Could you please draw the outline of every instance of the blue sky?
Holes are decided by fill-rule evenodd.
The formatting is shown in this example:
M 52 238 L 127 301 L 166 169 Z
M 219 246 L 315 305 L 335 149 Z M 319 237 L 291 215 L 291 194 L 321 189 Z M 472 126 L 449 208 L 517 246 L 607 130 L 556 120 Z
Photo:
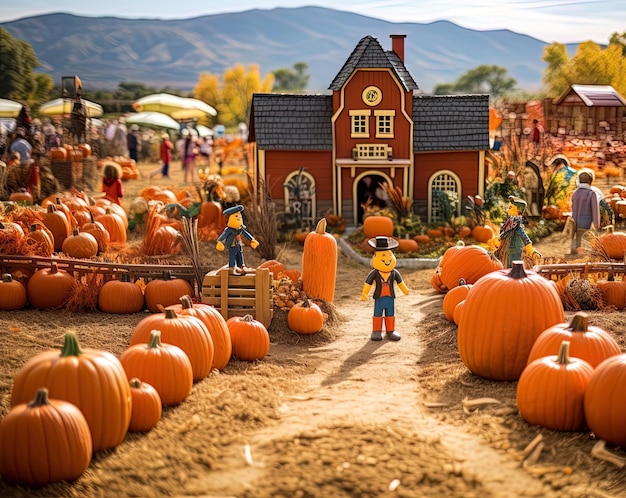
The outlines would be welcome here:
M 180 19 L 212 14 L 279 7 L 295 7 L 313 5 L 354 12 L 376 18 L 394 22 L 412 22 L 425 23 L 440 20 L 448 20 L 467 28 L 479 30 L 506 29 L 532 36 L 546 42 L 570 43 L 591 40 L 597 43 L 607 43 L 613 32 L 626 32 L 626 2 L 622 0 L 403 0 L 314 0 L 310 1 L 286 0 L 239 0 L 235 2 L 188 0 L 184 2 L 173 2 L 169 0 L 110 0 L 94 2 L 82 0 L 1 0 L 0 22 L 53 12 L 66 12 L 89 16 L 109 15 L 128 18 L 147 18 Z

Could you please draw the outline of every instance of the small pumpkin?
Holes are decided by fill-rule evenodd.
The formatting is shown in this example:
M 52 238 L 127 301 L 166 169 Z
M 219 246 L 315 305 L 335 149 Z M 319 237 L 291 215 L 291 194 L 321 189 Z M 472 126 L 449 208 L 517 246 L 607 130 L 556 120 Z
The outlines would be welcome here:
M 623 260 L 626 249 L 626 233 L 622 232 L 610 232 L 600 236 L 597 240 L 594 240 L 594 244 L 601 246 L 609 257 L 609 258 L 614 259 Z
M 419 247 L 417 242 L 412 239 L 398 239 L 399 244 L 397 250 L 401 253 L 406 253 L 417 252 Z
M 244 361 L 252 361 L 264 359 L 269 350 L 270 342 L 268 332 L 264 325 L 248 314 L 242 317 L 238 316 L 231 317 L 227 321 L 227 325 L 231 336 L 233 356 Z
M 71 233 L 70 223 L 68 217 L 65 212 L 58 208 L 57 205 L 51 203 L 47 205 L 47 210 L 43 217 L 43 223 L 50 231 L 53 235 L 54 241 L 54 247 L 55 251 L 61 251 L 63 242 Z
M 162 415 L 162 404 L 159 394 L 156 389 L 147 382 L 143 382 L 137 378 L 130 379 L 130 389 L 132 401 L 132 409 L 128 432 L 146 432 L 152 429 L 156 426 Z
M 19 281 L 13 280 L 12 275 L 8 273 L 2 274 L 2 279 L 0 282 L 0 310 L 8 311 L 21 309 L 26 305 L 27 299 L 27 295 L 25 287 Z
M 10 194 L 9 199 L 10 201 L 27 204 L 33 204 L 33 197 L 31 193 L 24 188 L 22 188 L 17 191 Z
M 596 367 L 590 378 L 585 394 L 584 405 L 584 413 L 589 427 L 597 439 L 601 439 L 626 449 L 626 404 L 623 399 L 626 391 L 626 354 L 621 354 L 609 358 Z
M 429 235 L 425 234 L 421 234 L 413 237 L 413 241 L 414 240 L 419 244 L 429 244 L 431 239 Z
M 98 243 L 94 236 L 86 232 L 80 232 L 78 228 L 76 228 L 72 231 L 72 235 L 68 236 L 63 242 L 62 247 L 62 251 L 69 256 L 75 258 L 90 258 L 94 256 L 98 253 Z
M 301 334 L 313 334 L 318 332 L 322 329 L 324 321 L 324 315 L 320 307 L 309 299 L 295 304 L 289 311 L 287 316 L 288 326 L 292 331 Z
M 131 282 L 128 274 L 122 274 L 121 280 L 110 280 L 103 285 L 98 295 L 98 306 L 101 311 L 106 313 L 125 314 L 138 313 L 144 309 L 145 303 L 143 292 L 140 286 L 133 282 Z
M 570 346 L 569 341 L 562 341 L 557 355 L 547 356 L 538 359 L 530 363 L 523 371 L 519 379 L 517 389 L 517 404 L 520 414 L 525 421 L 532 425 L 540 425 L 549 429 L 564 431 L 583 431 L 586 427 L 584 412 L 584 400 L 585 392 L 593 371 L 593 367 L 582 359 L 569 356 Z
M 145 301 L 148 308 L 152 313 L 160 312 L 169 306 L 179 303 L 181 297 L 185 295 L 193 295 L 193 289 L 191 285 L 187 280 L 176 278 L 172 278 L 171 275 L 166 279 L 153 279 L 147 284 L 144 290 Z
M 604 303 L 608 306 L 613 306 L 620 311 L 623 310 L 626 304 L 626 280 L 615 280 L 613 272 L 611 270 L 606 281 L 600 281 L 596 282 L 596 286 L 601 290 Z
M 481 243 L 486 243 L 490 240 L 495 236 L 493 229 L 487 225 L 482 226 L 478 225 L 473 228 L 471 232 L 471 236 L 477 241 Z
M 161 333 L 158 329 L 150 332 L 149 342 L 140 344 L 132 345 L 121 354 L 120 361 L 126 373 L 129 378 L 139 378 L 153 386 L 159 394 L 163 406 L 177 405 L 184 401 L 191 392 L 193 384 L 193 372 L 189 358 L 182 349 L 174 345 L 161 342 Z
M 32 224 L 29 231 L 26 235 L 30 253 L 36 256 L 49 257 L 54 253 L 54 238 L 49 229 L 42 224 Z
M 66 271 L 58 268 L 57 262 L 52 262 L 50 268 L 41 269 L 35 272 L 28 281 L 27 288 L 28 299 L 32 307 L 39 309 L 54 309 L 63 306 L 71 296 L 72 291 L 75 281 L 74 277 Z
M 91 235 L 96 239 L 98 247 L 98 253 L 104 253 L 109 249 L 111 240 L 110 235 L 106 228 L 99 222 L 94 220 L 93 214 L 91 214 L 90 222 L 84 224 L 81 229 L 83 233 L 87 233 Z
M 472 287 L 472 284 L 467 284 L 465 280 L 461 278 L 457 286 L 447 292 L 443 300 L 443 311 L 446 318 L 449 321 L 455 322 L 454 317 L 454 312 L 457 305 L 468 296 L 467 295 Z
M 69 481 L 75 480 L 83 474 L 91 462 L 93 447 L 89 425 L 81 410 L 71 403 L 62 400 L 48 399 L 48 389 L 41 388 L 36 391 L 33 401 L 15 405 L 0 423 L 0 475 L 7 481 L 32 486 L 45 485 L 64 480 Z
M 273 275 L 272 279 L 278 279 L 278 275 L 286 269 L 284 264 L 274 259 L 270 259 L 260 264 L 257 268 L 267 268 Z
M 547 329 L 539 335 L 533 345 L 528 358 L 529 363 L 541 357 L 556 354 L 562 341 L 566 340 L 570 342 L 570 352 L 572 356 L 583 359 L 595 368 L 603 361 L 612 356 L 619 355 L 621 351 L 620 347 L 610 334 L 602 329 L 588 324 L 589 315 L 583 312 L 579 312 L 574 315 L 569 323 L 561 323 Z

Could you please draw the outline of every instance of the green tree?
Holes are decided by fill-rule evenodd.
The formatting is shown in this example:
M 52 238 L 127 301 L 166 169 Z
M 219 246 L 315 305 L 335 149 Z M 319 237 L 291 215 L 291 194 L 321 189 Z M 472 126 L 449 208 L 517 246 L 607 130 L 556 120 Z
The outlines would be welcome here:
M 198 83 L 194 88 L 193 95 L 197 98 L 206 102 L 217 109 L 220 123 L 228 127 L 235 127 L 241 122 L 247 122 L 250 111 L 253 93 L 270 93 L 274 80 L 273 74 L 268 74 L 265 79 L 261 79 L 258 65 L 252 64 L 246 69 L 243 64 L 238 64 L 232 68 L 226 69 L 222 77 L 208 73 L 200 74 Z
M 496 65 L 481 65 L 462 74 L 454 83 L 440 84 L 435 87 L 433 93 L 437 95 L 448 94 L 471 93 L 488 93 L 493 100 L 499 99 L 504 94 L 511 91 L 515 88 L 517 81 L 513 78 L 508 76 L 506 69 Z
M 17 100 L 26 100 L 30 105 L 47 97 L 47 93 L 52 87 L 52 80 L 50 76 L 33 72 L 34 68 L 38 67 L 40 63 L 31 45 L 24 41 L 14 38 L 4 29 L 0 27 L 0 97 Z
M 272 89 L 273 92 L 303 93 L 306 89 L 309 81 L 310 76 L 308 73 L 308 65 L 303 62 L 299 62 L 293 65 L 293 70 L 287 68 L 283 68 L 272 71 L 274 78 L 274 83 Z
M 620 34 L 616 32 L 610 37 L 609 43 L 613 45 L 618 45 L 622 47 L 622 55 L 626 57 L 626 32 L 624 32 Z
M 605 49 L 590 40 L 579 45 L 575 55 L 570 58 L 567 54 L 564 46 L 556 43 L 545 48 L 543 58 L 548 64 L 543 77 L 549 97 L 557 97 L 565 92 L 573 84 L 611 85 L 617 91 L 623 95 L 626 91 L 626 57 L 624 53 L 624 46 L 621 42 L 621 37 L 616 34 L 610 39 L 617 42 L 611 42 Z

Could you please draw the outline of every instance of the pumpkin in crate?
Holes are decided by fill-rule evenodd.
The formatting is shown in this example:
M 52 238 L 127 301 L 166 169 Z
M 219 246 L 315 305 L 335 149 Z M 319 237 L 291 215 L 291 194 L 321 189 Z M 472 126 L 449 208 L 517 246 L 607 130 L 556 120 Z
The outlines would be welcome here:
M 457 343 L 461 359 L 471 372 L 481 377 L 492 380 L 509 381 L 517 380 L 527 364 L 528 357 L 536 339 L 546 329 L 564 321 L 563 307 L 555 282 L 547 279 L 535 272 L 524 269 L 523 261 L 514 261 L 512 268 L 491 272 L 481 278 L 475 283 L 463 302 L 463 307 L 458 326 Z
M 87 232 L 80 232 L 78 228 L 75 228 L 72 232 L 72 234 L 65 239 L 62 245 L 62 252 L 71 257 L 76 258 L 90 258 L 94 256 L 98 253 L 98 243 L 94 236 Z
M 124 219 L 110 207 L 105 208 L 105 214 L 94 219 L 99 222 L 100 222 L 109 234 L 110 242 L 113 243 L 125 244 L 127 241 L 127 233 Z
M 230 360 L 232 353 L 232 344 L 229 330 L 226 321 L 219 311 L 213 306 L 201 303 L 194 303 L 189 295 L 185 295 L 180 298 L 180 304 L 172 305 L 167 308 L 173 310 L 179 315 L 188 315 L 193 316 L 201 320 L 207 328 L 213 341 L 214 353 L 211 369 L 223 370 Z
M 15 376 L 11 396 L 11 407 L 32 399 L 41 387 L 47 388 L 50 398 L 64 400 L 77 406 L 83 413 L 88 423 L 92 438 L 94 452 L 104 449 L 113 448 L 121 443 L 128 429 L 131 412 L 131 399 L 128 379 L 118 359 L 109 352 L 90 348 L 81 348 L 75 333 L 67 331 L 62 349 L 42 352 L 30 359 Z
M 63 147 L 53 147 L 49 149 L 48 153 L 51 161 L 54 162 L 59 162 L 66 161 L 67 159 L 67 150 Z
M 467 297 L 467 295 L 472 287 L 472 284 L 467 284 L 465 280 L 461 278 L 459 281 L 458 285 L 446 293 L 443 300 L 443 310 L 446 320 L 457 323 L 454 319 L 454 312 L 457 305 Z
M 276 281 L 279 277 L 279 274 L 283 272 L 286 269 L 284 264 L 274 259 L 270 259 L 260 264 L 257 268 L 265 268 L 269 270 L 272 274 L 272 278 Z
M 95 221 L 92 213 L 90 222 L 86 223 L 82 226 L 82 232 L 87 233 L 91 235 L 96 239 L 98 247 L 98 253 L 104 253 L 109 249 L 111 240 L 110 235 L 108 231 L 101 222 Z
M 56 262 L 52 262 L 50 268 L 46 268 L 38 270 L 32 275 L 28 281 L 27 288 L 28 299 L 32 307 L 39 309 L 54 309 L 63 306 L 71 296 L 75 280 L 73 276 L 63 269 L 59 269 Z
M 152 313 L 162 312 L 166 307 L 179 303 L 182 296 L 194 294 L 192 286 L 187 280 L 176 278 L 172 278 L 171 275 L 166 279 L 154 279 L 148 282 L 144 290 L 144 294 L 146 305 Z
M 150 315 L 141 320 L 134 328 L 130 341 L 130 346 L 149 342 L 151 330 L 159 330 L 161 334 L 161 342 L 176 345 L 185 352 L 191 364 L 193 373 L 193 381 L 198 381 L 207 376 L 211 369 L 214 355 L 214 345 L 208 329 L 200 319 L 190 315 L 177 315 L 173 309 L 166 309 L 164 313 Z
M 623 310 L 626 304 L 626 282 L 622 277 L 622 280 L 615 280 L 613 271 L 609 271 L 607 280 L 603 281 L 597 281 L 596 285 L 601 291 L 604 304 L 608 306 L 613 306 L 620 311 Z
M 569 323 L 561 323 L 547 329 L 538 336 L 530 352 L 528 360 L 529 363 L 541 357 L 557 354 L 562 340 L 570 341 L 570 353 L 573 357 L 580 358 L 586 361 L 594 368 L 607 358 L 621 354 L 620 347 L 613 337 L 603 329 L 588 324 L 589 315 L 584 312 L 579 312 L 574 315 Z
M 181 348 L 172 344 L 162 343 L 160 330 L 151 330 L 148 343 L 132 345 L 121 354 L 120 361 L 126 373 L 129 378 L 138 378 L 154 387 L 160 397 L 163 406 L 177 405 L 186 399 L 192 390 L 193 382 L 193 372 L 189 358 Z
M 309 297 L 325 300 L 333 303 L 334 297 L 337 269 L 338 252 L 336 240 L 331 233 L 326 232 L 326 221 L 323 217 L 317 224 L 316 228 L 307 235 L 303 248 L 302 265 L 302 275 L 303 289 Z
M 17 404 L 12 408 L 0 424 L 0 474 L 5 481 L 26 485 L 36 486 L 45 485 L 60 481 L 73 481 L 82 475 L 90 464 L 93 450 L 92 439 L 88 422 L 80 409 L 73 404 L 63 400 L 49 399 L 47 389 L 39 388 L 30 402 Z
M 621 354 L 609 358 L 596 367 L 590 378 L 585 395 L 584 404 L 584 410 L 587 423 L 596 438 L 626 448 L 626 399 L 624 395 L 626 391 L 626 354 Z
M 0 281 L 0 310 L 8 311 L 21 309 L 26 305 L 27 299 L 27 294 L 24 285 L 18 281 L 13 279 L 11 274 L 5 273 Z
M 269 350 L 270 343 L 268 331 L 262 323 L 256 320 L 249 314 L 244 316 L 235 316 L 230 318 L 226 321 L 231 336 L 233 356 L 243 361 L 250 361 L 261 360 L 265 357 Z
M 539 425 L 549 429 L 563 431 L 583 431 L 586 427 L 584 412 L 584 396 L 594 368 L 588 363 L 580 358 L 570 357 L 570 341 L 562 341 L 559 347 L 558 355 L 545 356 L 530 363 L 523 371 L 518 382 L 516 399 L 520 414 L 525 421 L 532 425 Z
M 10 236 L 14 238 L 21 239 L 25 234 L 23 229 L 21 225 L 17 223 L 13 222 L 4 222 L 0 221 L 0 231 L 3 235 Z
M 300 334 L 313 334 L 318 332 L 322 329 L 324 320 L 324 315 L 320 307 L 309 299 L 305 300 L 305 301 L 297 303 L 292 307 L 290 309 L 287 316 L 288 327 L 293 331 Z
M 147 382 L 143 382 L 137 378 L 132 378 L 130 382 L 132 405 L 131 417 L 129 425 L 129 432 L 148 432 L 156 426 L 162 415 L 162 403 L 158 391 Z
M 141 288 L 138 284 L 131 282 L 128 274 L 122 274 L 121 280 L 110 280 L 103 285 L 98 295 L 98 307 L 102 312 L 116 314 L 125 314 L 138 313 L 144 309 L 145 303 L 143 292 Z
M 447 249 L 440 263 L 441 280 L 443 284 L 447 289 L 451 289 L 457 286 L 460 279 L 464 279 L 469 284 L 474 284 L 481 277 L 492 272 L 503 269 L 503 264 L 490 252 L 480 246 L 474 245 L 463 245 L 461 241 L 457 246 Z
M 365 234 L 369 239 L 377 236 L 393 236 L 393 221 L 390 217 L 373 215 L 366 217 L 363 221 L 363 229 Z

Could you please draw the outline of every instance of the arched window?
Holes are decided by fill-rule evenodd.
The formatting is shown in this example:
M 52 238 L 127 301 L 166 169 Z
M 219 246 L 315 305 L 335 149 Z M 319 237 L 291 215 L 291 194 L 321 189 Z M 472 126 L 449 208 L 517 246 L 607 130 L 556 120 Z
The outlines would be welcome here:
M 315 179 L 311 174 L 301 168 L 287 176 L 283 185 L 284 189 L 285 209 L 286 214 L 295 222 L 297 226 L 304 228 L 309 227 L 311 229 L 314 225 L 316 209 Z
M 461 182 L 457 175 L 451 171 L 446 170 L 442 170 L 433 175 L 429 180 L 428 198 L 428 219 L 430 223 L 446 221 L 446 217 L 449 215 L 448 210 L 451 209 L 452 216 L 459 216 L 461 213 L 461 201 L 462 195 Z

